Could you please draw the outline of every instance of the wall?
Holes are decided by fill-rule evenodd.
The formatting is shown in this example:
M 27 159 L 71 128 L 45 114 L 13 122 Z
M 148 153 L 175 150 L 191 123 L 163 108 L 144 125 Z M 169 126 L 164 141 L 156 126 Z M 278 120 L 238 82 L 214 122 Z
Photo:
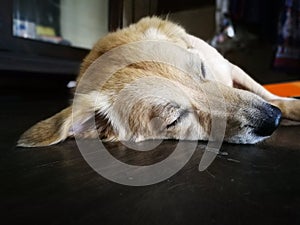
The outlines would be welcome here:
M 166 15 L 159 15 L 163 18 L 167 16 L 172 20 L 185 27 L 186 31 L 205 40 L 212 38 L 214 34 L 215 30 L 215 5 L 205 5 L 196 9 L 181 11 L 173 13 Z M 132 23 L 137 21 L 141 18 L 148 15 L 154 15 L 157 9 L 157 0 L 124 0 L 124 10 L 123 23 L 125 27 Z
M 179 23 L 180 24 L 185 28 L 187 32 L 201 38 L 205 40 L 211 39 L 213 37 L 215 30 L 215 7 L 213 6 L 203 6 L 203 7 L 196 9 L 184 11 L 181 11 L 169 14 L 169 18 L 174 21 Z
M 63 37 L 68 40 L 72 42 L 72 45 L 79 47 L 87 48 L 91 48 L 96 41 L 101 37 L 108 33 L 108 0 L 90 0 L 86 1 L 80 0 L 61 0 L 61 32 Z

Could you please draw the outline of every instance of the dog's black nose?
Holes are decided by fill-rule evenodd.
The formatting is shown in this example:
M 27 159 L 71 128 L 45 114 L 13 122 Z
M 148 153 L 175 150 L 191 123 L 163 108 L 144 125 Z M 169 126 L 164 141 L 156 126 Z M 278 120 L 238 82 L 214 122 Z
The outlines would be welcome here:
M 255 130 L 254 132 L 258 135 L 261 136 L 270 136 L 276 129 L 279 125 L 281 120 L 281 116 L 282 114 L 279 108 L 276 107 L 268 104 L 268 105 L 264 107 L 262 119 L 261 117 L 259 121 L 258 120 L 258 125 Z

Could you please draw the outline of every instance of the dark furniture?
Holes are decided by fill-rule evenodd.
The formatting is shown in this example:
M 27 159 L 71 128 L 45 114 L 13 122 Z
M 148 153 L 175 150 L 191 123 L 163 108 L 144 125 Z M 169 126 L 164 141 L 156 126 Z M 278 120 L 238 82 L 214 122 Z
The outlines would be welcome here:
M 13 36 L 13 27 L 12 23 L 13 7 L 13 1 L 7 0 L 0 0 L 0 71 L 2 70 L 22 71 L 44 73 L 69 74 L 77 74 L 80 63 L 89 50 L 85 49 L 66 46 L 49 43 L 27 39 L 16 37 Z M 122 10 L 123 0 L 109 0 L 109 23 L 108 25 L 110 32 L 122 26 Z

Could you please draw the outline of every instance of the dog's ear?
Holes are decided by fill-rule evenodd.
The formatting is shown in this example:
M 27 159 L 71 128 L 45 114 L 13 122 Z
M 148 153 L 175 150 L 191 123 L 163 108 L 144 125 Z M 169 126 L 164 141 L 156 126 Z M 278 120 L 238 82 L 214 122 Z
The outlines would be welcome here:
M 48 146 L 59 142 L 67 138 L 72 124 L 72 120 L 71 116 L 73 108 L 69 107 L 51 117 L 36 124 L 29 129 L 24 133 L 21 136 L 16 146 L 27 147 L 31 147 Z
M 95 118 L 95 123 L 97 131 L 97 135 L 101 140 L 108 141 L 117 141 L 118 139 L 118 138 L 110 122 L 107 117 L 101 114 L 96 114 L 94 120 Z
M 118 139 L 117 138 L 110 123 L 106 117 L 101 114 L 97 114 L 84 112 L 79 112 L 72 115 L 72 108 L 71 106 L 58 113 L 51 117 L 36 124 L 22 134 L 16 146 L 25 147 L 37 147 L 53 145 L 66 139 L 67 137 L 74 136 L 81 138 L 94 138 L 99 137 L 100 139 L 113 141 Z
M 83 117 L 74 117 L 72 126 L 69 133 L 71 137 L 72 136 L 73 136 L 77 138 L 95 138 L 99 137 L 101 140 L 106 141 L 113 141 L 117 140 L 117 138 L 114 131 L 112 126 L 108 118 L 104 115 L 98 112 L 94 112 L 88 114 Z

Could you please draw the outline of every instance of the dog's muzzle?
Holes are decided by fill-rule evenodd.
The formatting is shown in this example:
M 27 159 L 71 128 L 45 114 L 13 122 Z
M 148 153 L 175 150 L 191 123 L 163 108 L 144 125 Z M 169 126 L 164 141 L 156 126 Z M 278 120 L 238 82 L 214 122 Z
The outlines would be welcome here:
M 270 136 L 278 127 L 280 123 L 282 114 L 279 108 L 269 104 L 268 104 L 263 107 L 263 111 L 262 115 L 265 115 L 256 122 L 258 123 L 254 131 L 255 134 L 259 136 L 265 137 L 266 136 Z

